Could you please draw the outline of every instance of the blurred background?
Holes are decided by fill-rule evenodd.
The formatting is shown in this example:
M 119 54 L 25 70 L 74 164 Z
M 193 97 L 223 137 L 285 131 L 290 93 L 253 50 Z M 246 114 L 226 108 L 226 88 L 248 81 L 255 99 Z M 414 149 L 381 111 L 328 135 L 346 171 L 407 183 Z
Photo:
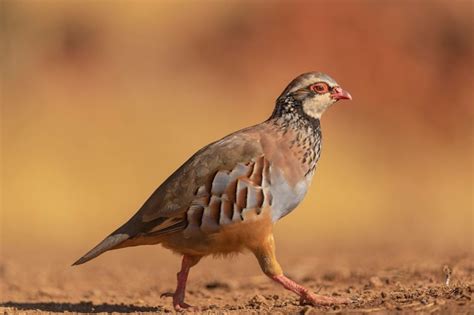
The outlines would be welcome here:
M 271 113 L 276 98 L 295 75 L 316 70 L 328 73 L 353 95 L 353 102 L 340 102 L 323 116 L 324 150 L 310 192 L 298 210 L 277 224 L 276 235 L 280 255 L 296 252 L 326 252 L 350 248 L 369 253 L 379 249 L 441 253 L 450 250 L 473 251 L 473 1 L 341 1 L 90 1 L 1 1 L 1 75 L 2 187 L 1 248 L 4 255 L 41 254 L 61 255 L 72 262 L 134 214 L 154 189 L 199 148 L 236 130 L 264 121 Z M 166 254 L 164 248 L 120 250 L 105 259 L 130 257 L 135 252 L 134 259 Z

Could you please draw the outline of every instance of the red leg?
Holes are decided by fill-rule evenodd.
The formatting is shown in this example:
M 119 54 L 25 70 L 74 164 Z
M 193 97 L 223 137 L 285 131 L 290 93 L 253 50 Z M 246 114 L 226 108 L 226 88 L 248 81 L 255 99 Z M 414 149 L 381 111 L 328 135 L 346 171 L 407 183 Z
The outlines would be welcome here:
M 253 249 L 253 251 L 258 260 L 263 272 L 272 279 L 282 285 L 287 289 L 299 295 L 301 302 L 306 302 L 315 305 L 322 305 L 335 304 L 350 303 L 350 299 L 335 297 L 329 297 L 313 293 L 309 290 L 293 281 L 283 275 L 283 272 L 275 256 L 275 248 L 273 236 L 270 234 L 259 246 Z
M 283 275 L 278 275 L 270 277 L 275 281 L 283 285 L 284 288 L 289 290 L 299 295 L 301 299 L 299 300 L 303 303 L 306 302 L 315 305 L 326 305 L 335 304 L 350 303 L 350 300 L 346 298 L 334 297 L 325 296 L 316 294 L 311 292 L 306 288 L 298 284 L 292 280 Z
M 182 264 L 181 269 L 177 274 L 177 287 L 175 293 L 165 293 L 161 296 L 173 296 L 173 305 L 176 311 L 180 311 L 193 307 L 188 304 L 184 302 L 186 284 L 190 268 L 198 263 L 201 257 L 184 255 L 182 260 Z

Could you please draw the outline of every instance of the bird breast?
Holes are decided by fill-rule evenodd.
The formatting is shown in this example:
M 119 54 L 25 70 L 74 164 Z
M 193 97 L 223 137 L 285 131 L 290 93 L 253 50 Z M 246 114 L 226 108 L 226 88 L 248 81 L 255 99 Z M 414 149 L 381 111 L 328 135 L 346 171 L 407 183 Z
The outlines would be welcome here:
M 312 174 L 308 175 L 293 185 L 291 185 L 282 172 L 277 169 L 270 168 L 271 180 L 272 185 L 269 188 L 273 200 L 271 210 L 272 221 L 275 222 L 288 214 L 297 207 L 299 203 L 303 200 L 307 192 L 309 186 L 311 182 Z

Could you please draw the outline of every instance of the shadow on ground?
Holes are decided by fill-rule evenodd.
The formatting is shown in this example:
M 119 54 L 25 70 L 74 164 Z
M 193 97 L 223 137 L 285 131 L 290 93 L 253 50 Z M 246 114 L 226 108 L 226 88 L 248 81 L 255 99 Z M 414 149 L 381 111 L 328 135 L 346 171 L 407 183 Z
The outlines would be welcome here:
M 1 303 L 0 307 L 4 307 L 15 308 L 19 310 L 32 310 L 48 312 L 66 312 L 89 313 L 100 313 L 105 312 L 110 313 L 114 312 L 121 313 L 146 312 L 161 312 L 165 310 L 159 307 L 140 306 L 120 304 L 109 304 L 105 303 L 96 305 L 90 302 L 70 303 L 42 302 L 33 303 L 23 302 L 10 302 Z

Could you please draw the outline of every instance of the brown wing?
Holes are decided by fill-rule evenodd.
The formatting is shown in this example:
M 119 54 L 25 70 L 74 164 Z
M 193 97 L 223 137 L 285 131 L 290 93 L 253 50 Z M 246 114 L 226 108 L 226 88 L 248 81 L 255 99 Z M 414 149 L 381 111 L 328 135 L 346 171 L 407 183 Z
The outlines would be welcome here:
M 246 163 L 237 163 L 232 170 L 220 170 L 213 176 L 211 184 L 199 187 L 191 204 L 187 212 L 187 226 L 183 234 L 187 238 L 201 233 L 208 234 L 216 233 L 224 226 L 250 220 L 257 217 L 261 211 L 271 203 L 271 196 L 268 188 L 270 179 L 269 172 L 269 164 L 262 154 Z
M 249 189 L 244 187 L 244 180 L 236 181 L 234 177 L 242 172 L 245 167 L 254 167 L 256 160 L 263 155 L 259 137 L 259 128 L 248 128 L 230 135 L 205 147 L 197 152 L 166 180 L 149 198 L 132 218 L 125 224 L 112 234 L 126 234 L 132 238 L 139 236 L 154 236 L 184 229 L 187 225 L 188 219 L 194 220 L 198 215 L 188 215 L 188 208 L 190 213 L 195 213 L 201 210 L 206 202 L 209 206 L 205 211 L 215 211 L 217 199 L 211 198 L 210 192 L 215 192 L 222 197 L 224 187 L 237 190 L 236 200 L 232 199 L 230 191 L 226 192 L 230 202 L 237 202 L 237 206 L 242 208 L 243 199 L 251 201 L 253 197 L 245 199 L 244 194 L 249 194 Z M 206 222 L 214 215 L 204 215 L 205 226 L 210 225 Z M 260 180 L 254 175 L 249 175 L 248 180 Z M 226 200 L 223 204 L 226 213 L 229 204 Z M 230 185 L 229 179 L 233 179 L 236 185 Z M 208 192 L 205 197 L 202 192 Z M 250 196 L 255 193 L 251 191 Z M 225 179 L 226 174 L 229 178 Z

